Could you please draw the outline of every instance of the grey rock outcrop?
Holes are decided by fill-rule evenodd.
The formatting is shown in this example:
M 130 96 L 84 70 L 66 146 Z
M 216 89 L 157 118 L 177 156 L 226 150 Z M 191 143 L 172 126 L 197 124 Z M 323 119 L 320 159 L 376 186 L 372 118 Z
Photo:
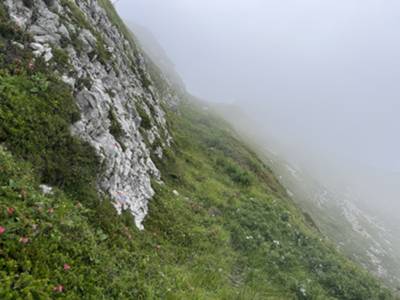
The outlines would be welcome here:
M 59 74 L 61 79 L 72 87 L 81 113 L 81 119 L 71 127 L 72 133 L 90 143 L 96 150 L 105 168 L 99 179 L 98 186 L 101 192 L 110 196 L 118 212 L 127 209 L 133 214 L 137 227 L 143 228 L 142 223 L 148 211 L 148 201 L 155 194 L 151 184 L 152 179 L 160 181 L 160 173 L 151 158 L 152 154 L 162 158 L 164 148 L 169 146 L 171 141 L 161 103 L 170 99 L 177 99 L 175 95 L 163 94 L 162 100 L 153 85 L 142 55 L 138 47 L 125 37 L 115 24 L 113 24 L 104 8 L 95 0 L 76 1 L 72 0 L 34 0 L 31 7 L 26 7 L 23 0 L 5 0 L 11 19 L 22 29 L 27 31 L 34 37 L 30 46 L 34 55 L 51 64 L 56 57 L 55 51 L 62 51 L 68 55 L 69 62 L 68 71 Z M 113 127 L 118 127 L 117 135 Z

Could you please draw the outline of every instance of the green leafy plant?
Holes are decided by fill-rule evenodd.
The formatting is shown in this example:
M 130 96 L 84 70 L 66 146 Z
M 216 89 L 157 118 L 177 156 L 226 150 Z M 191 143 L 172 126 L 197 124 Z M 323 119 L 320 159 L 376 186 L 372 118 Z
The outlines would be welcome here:
M 142 104 L 136 104 L 136 109 L 141 119 L 141 124 L 140 124 L 142 128 L 148 130 L 152 128 L 152 124 L 151 120 L 149 116 L 145 110 L 141 105 Z
M 110 130 L 110 132 L 119 143 L 124 150 L 125 146 L 123 142 L 124 132 L 122 127 L 117 118 L 113 109 L 110 109 L 108 117 L 111 123 Z
M 27 75 L 12 75 L 7 72 L 0 72 L 0 96 L 2 100 L 0 104 L 0 141 L 4 143 L 17 155 L 32 163 L 42 181 L 50 184 L 64 187 L 74 193 L 79 193 L 94 181 L 99 171 L 97 157 L 91 147 L 70 134 L 69 127 L 71 123 L 76 122 L 79 118 L 79 114 L 70 90 L 64 83 L 43 74 Z

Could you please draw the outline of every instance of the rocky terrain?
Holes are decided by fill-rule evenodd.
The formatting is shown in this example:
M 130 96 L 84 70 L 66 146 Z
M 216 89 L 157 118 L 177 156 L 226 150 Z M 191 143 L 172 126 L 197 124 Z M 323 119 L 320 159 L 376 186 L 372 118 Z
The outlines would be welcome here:
M 168 100 L 157 97 L 145 65 L 143 55 L 135 45 L 130 42 L 110 20 L 104 8 L 96 1 L 39 1 L 7 0 L 5 4 L 9 11 L 11 19 L 20 27 L 32 36 L 32 42 L 28 45 L 36 57 L 42 57 L 46 62 L 51 63 L 55 55 L 62 51 L 68 61 L 68 66 L 64 72 L 59 72 L 62 79 L 72 87 L 82 116 L 80 120 L 71 126 L 73 134 L 89 142 L 96 150 L 104 166 L 104 172 L 98 183 L 101 190 L 111 196 L 117 209 L 128 208 L 135 217 L 137 226 L 142 227 L 141 223 L 147 213 L 147 203 L 154 193 L 151 184 L 151 178 L 160 179 L 160 175 L 151 158 L 151 152 L 162 158 L 164 147 L 168 147 L 171 141 L 161 103 Z

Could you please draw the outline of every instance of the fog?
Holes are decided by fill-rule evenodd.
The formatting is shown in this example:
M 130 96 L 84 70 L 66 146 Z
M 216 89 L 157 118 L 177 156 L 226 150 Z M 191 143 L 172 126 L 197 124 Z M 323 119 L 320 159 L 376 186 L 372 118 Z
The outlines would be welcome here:
M 271 147 L 291 163 L 305 169 L 327 185 L 346 188 L 353 188 L 365 205 L 391 222 L 399 222 L 398 212 L 400 208 L 400 138 L 400 2 L 396 0 L 206 0 L 199 1 L 180 0 L 121 0 L 115 5 L 123 17 L 150 30 L 166 52 L 191 93 L 208 101 L 235 105 L 256 124 L 252 130 L 262 137 L 259 142 Z

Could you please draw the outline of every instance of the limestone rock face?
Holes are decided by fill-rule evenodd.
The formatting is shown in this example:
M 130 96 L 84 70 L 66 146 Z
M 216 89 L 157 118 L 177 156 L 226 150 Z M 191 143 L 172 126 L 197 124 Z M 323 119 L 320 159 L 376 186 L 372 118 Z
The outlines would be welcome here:
M 35 0 L 27 7 L 23 0 L 5 0 L 5 4 L 12 20 L 22 29 L 27 31 L 33 36 L 33 41 L 29 46 L 35 56 L 40 57 L 50 64 L 57 59 L 57 53 L 66 53 L 69 61 L 67 71 L 60 71 L 60 78 L 72 87 L 76 100 L 81 112 L 81 119 L 71 127 L 71 133 L 88 142 L 95 148 L 104 168 L 98 182 L 99 191 L 110 196 L 118 212 L 127 209 L 133 214 L 137 227 L 142 228 L 142 222 L 147 213 L 148 202 L 154 194 L 150 180 L 160 180 L 160 173 L 151 158 L 152 153 L 161 158 L 165 147 L 169 147 L 171 140 L 161 104 L 177 97 L 171 94 L 159 93 L 153 84 L 141 52 L 137 46 L 121 32 L 108 16 L 107 12 L 97 0 Z

